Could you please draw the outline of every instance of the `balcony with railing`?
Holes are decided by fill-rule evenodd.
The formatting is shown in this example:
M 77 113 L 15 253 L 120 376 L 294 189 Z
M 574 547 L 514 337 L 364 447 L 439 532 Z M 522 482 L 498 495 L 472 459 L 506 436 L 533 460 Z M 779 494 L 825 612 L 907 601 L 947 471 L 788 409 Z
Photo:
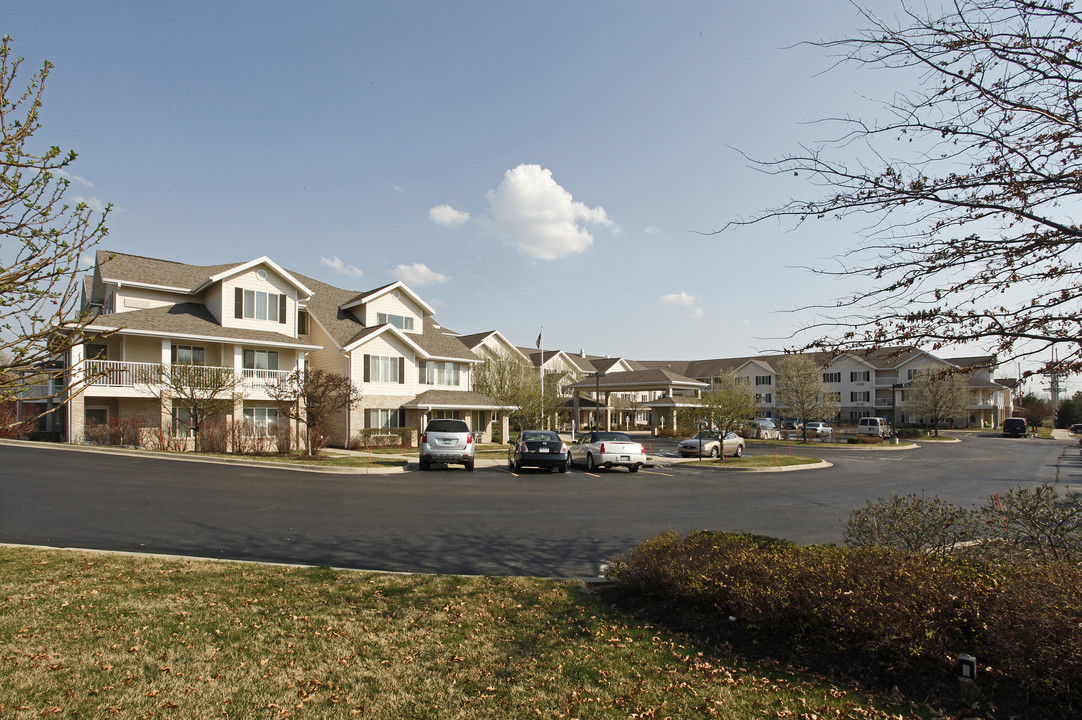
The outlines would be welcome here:
M 87 378 L 87 390 L 92 394 L 108 394 L 110 389 L 125 391 L 152 391 L 162 384 L 163 364 L 157 363 L 99 360 L 84 360 L 84 371 Z M 253 369 L 246 368 L 240 371 L 241 385 L 244 391 L 260 393 L 266 392 L 292 373 L 287 370 Z M 184 365 L 185 372 L 192 377 L 181 379 L 182 382 L 203 382 L 220 384 L 223 373 L 235 372 L 234 368 L 200 365 Z M 200 373 L 208 375 L 204 380 L 199 377 Z

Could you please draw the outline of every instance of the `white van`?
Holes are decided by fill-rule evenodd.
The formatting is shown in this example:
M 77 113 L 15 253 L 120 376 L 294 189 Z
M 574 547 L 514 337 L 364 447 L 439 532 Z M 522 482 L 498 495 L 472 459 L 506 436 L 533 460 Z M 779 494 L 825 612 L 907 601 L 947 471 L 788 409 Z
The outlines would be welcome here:
M 865 417 L 860 419 L 857 428 L 857 435 L 872 435 L 880 437 L 886 437 L 889 433 L 889 426 L 884 418 L 876 417 Z

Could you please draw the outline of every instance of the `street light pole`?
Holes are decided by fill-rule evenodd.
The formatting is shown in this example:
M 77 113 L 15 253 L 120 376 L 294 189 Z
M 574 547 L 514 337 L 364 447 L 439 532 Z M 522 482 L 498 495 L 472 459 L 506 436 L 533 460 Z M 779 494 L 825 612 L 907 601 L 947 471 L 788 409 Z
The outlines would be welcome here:
M 600 430 L 600 393 L 599 389 L 600 379 L 605 373 L 601 371 L 596 371 L 595 374 L 595 417 L 596 421 L 595 424 L 598 430 Z

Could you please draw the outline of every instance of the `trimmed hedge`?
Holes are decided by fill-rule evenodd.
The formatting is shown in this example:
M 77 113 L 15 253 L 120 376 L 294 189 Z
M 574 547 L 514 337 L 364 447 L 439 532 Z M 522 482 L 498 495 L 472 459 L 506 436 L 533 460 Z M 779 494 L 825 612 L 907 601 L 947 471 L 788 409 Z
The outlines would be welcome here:
M 699 532 L 684 536 L 668 531 L 641 544 L 612 564 L 606 576 L 639 595 L 712 618 L 732 616 L 745 625 L 784 639 L 810 655 L 890 668 L 891 673 L 904 673 L 914 682 L 940 682 L 953 673 L 952 661 L 961 651 L 978 657 L 987 679 L 1065 708 L 1082 708 L 1082 601 L 1077 590 L 1082 584 L 1082 568 L 1066 563 L 1041 567 L 995 566 L 878 547 L 804 546 L 729 533 Z

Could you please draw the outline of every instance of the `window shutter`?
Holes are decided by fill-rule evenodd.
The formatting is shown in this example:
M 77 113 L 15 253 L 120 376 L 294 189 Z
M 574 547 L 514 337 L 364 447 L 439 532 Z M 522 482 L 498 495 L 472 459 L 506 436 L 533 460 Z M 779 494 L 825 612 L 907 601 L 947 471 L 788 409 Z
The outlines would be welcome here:
M 243 316 L 243 289 L 238 286 L 235 290 L 235 318 L 240 320 Z
M 371 357 L 368 353 L 364 355 L 363 364 L 364 365 L 363 372 L 364 382 L 367 383 L 371 381 L 371 373 L 370 369 L 371 361 Z
M 405 361 L 404 357 L 399 357 L 399 384 L 405 384 Z
M 279 295 L 279 323 L 284 324 L 286 323 L 286 296 L 284 293 Z

